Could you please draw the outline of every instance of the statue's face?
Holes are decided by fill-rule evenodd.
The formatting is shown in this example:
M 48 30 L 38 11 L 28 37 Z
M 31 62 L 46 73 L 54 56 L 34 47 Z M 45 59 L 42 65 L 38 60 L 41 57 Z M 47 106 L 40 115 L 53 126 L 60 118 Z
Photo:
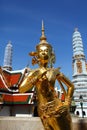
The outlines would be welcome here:
M 38 57 L 39 59 L 44 61 L 48 61 L 50 56 L 50 49 L 46 46 L 40 46 L 38 52 Z

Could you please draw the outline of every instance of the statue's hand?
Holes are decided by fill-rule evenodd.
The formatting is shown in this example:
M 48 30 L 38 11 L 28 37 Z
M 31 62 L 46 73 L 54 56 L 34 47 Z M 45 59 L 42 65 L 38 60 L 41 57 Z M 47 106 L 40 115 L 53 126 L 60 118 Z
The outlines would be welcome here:
M 67 111 L 68 110 L 68 106 L 64 104 L 63 105 L 59 107 L 58 105 L 58 109 L 57 112 L 61 114 Z
M 64 103 L 65 105 L 70 106 L 71 104 L 71 98 L 69 97 L 65 97 L 65 102 Z

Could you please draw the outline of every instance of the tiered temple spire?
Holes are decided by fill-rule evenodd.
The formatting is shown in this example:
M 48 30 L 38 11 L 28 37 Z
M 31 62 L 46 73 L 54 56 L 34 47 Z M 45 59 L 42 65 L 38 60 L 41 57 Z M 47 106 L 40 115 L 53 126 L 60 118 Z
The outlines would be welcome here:
M 76 28 L 73 34 L 72 40 L 73 50 L 73 58 L 72 62 L 73 66 L 73 78 L 72 82 L 74 83 L 75 88 L 74 93 L 74 97 L 77 107 L 76 112 L 78 111 L 81 117 L 82 113 L 79 111 L 81 111 L 80 104 L 80 96 L 82 96 L 84 100 L 83 104 L 85 108 L 87 107 L 86 101 L 87 103 L 87 93 L 86 95 L 87 91 L 87 65 L 84 52 L 83 43 L 80 32 L 79 32 L 77 28 Z M 87 110 L 85 109 L 84 110 L 86 114 Z M 85 103 L 86 105 L 85 107 Z
M 78 55 L 84 55 L 83 43 L 82 40 L 81 35 L 77 28 L 75 28 L 75 32 L 73 34 L 73 56 Z
M 3 68 L 7 69 L 8 70 L 12 70 L 12 53 L 13 49 L 12 46 L 11 41 L 9 41 L 5 49 L 4 60 Z

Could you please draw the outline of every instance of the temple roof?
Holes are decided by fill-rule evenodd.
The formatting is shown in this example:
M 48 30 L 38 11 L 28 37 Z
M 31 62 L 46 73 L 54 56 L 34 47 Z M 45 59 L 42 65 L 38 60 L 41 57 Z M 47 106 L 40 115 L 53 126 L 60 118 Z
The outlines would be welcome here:
M 18 88 L 24 77 L 26 73 L 27 73 L 31 70 L 29 68 L 25 68 L 21 70 L 11 71 L 0 68 L 0 103 L 3 102 L 5 104 L 32 104 L 33 102 L 31 101 L 33 96 L 34 90 L 34 89 L 33 85 L 31 91 L 23 94 L 18 92 Z

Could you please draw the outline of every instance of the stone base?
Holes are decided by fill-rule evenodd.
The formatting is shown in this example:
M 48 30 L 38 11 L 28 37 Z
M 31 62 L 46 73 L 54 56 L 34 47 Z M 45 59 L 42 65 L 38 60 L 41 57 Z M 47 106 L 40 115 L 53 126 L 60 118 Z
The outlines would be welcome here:
M 73 119 L 72 117 L 73 130 L 87 130 L 87 118 L 78 118 L 74 117 Z
M 4 117 L 6 116 L 2 117 L 1 115 L 0 120 L 0 130 L 44 130 L 42 123 L 39 117 Z M 83 119 L 74 117 L 73 119 L 72 117 L 73 126 L 73 130 L 87 130 L 87 119 L 85 118 Z
M 0 130 L 44 130 L 43 127 L 43 126 L 39 117 L 32 117 L 34 118 L 30 117 L 0 117 Z

